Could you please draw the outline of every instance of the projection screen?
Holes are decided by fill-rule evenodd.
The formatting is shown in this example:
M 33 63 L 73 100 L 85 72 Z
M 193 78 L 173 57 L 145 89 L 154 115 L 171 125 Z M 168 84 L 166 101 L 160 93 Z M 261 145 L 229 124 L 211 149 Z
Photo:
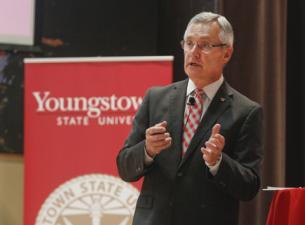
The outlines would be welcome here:
M 0 0 L 0 34 L 0 44 L 17 45 L 34 45 L 34 32 L 35 10 L 35 0 Z

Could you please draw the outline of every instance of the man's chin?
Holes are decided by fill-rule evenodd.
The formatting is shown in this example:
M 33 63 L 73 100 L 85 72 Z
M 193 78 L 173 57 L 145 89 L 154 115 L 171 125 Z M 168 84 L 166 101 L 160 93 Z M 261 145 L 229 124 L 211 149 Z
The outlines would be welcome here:
M 194 69 L 188 69 L 186 72 L 190 79 L 191 78 L 197 78 L 197 79 L 204 76 L 204 74 L 202 70 L 203 69 L 196 68 L 192 68 Z

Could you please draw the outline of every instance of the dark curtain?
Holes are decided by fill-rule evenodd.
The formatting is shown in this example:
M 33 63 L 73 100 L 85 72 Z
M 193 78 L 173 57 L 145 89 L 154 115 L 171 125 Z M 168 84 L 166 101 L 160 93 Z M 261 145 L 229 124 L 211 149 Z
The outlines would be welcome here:
M 220 12 L 227 17 L 232 24 L 235 31 L 235 54 L 225 70 L 225 77 L 232 85 L 250 98 L 258 102 L 263 106 L 264 112 L 264 137 L 265 141 L 264 152 L 264 159 L 262 173 L 262 188 L 268 185 L 275 186 L 281 186 L 285 185 L 286 151 L 285 153 L 286 137 L 285 129 L 286 123 L 286 44 L 287 34 L 286 30 L 287 18 L 287 0 L 260 0 L 252 1 L 232 0 L 228 1 L 222 0 L 220 3 Z M 260 191 L 258 195 L 253 201 L 241 204 L 240 219 L 240 225 L 261 225 L 265 223 L 271 198 L 273 193 L 269 192 Z
M 305 0 L 295 0 L 293 1 L 288 1 L 288 10 L 287 49 L 287 118 L 286 116 L 287 124 L 286 135 L 287 139 L 286 150 L 286 182 L 287 186 L 299 187 L 305 185 L 305 116 L 305 38 Z

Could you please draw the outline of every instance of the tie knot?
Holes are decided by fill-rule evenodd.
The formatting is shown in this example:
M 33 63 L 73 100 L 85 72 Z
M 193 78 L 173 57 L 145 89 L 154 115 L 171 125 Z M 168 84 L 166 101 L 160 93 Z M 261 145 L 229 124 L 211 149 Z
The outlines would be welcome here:
M 204 90 L 202 89 L 196 88 L 195 91 L 195 95 L 198 97 L 202 98 L 203 94 L 204 94 Z

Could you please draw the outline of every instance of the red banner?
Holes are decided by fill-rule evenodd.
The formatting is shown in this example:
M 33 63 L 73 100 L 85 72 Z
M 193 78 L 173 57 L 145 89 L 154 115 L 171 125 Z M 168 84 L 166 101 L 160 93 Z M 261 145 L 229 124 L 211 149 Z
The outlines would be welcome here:
M 108 58 L 36 59 L 25 60 L 25 181 L 24 225 L 102 225 L 131 224 L 133 212 L 138 194 L 137 188 L 120 180 L 117 176 L 115 158 L 130 130 L 133 118 L 142 101 L 145 91 L 152 86 L 168 84 L 172 82 L 172 57 L 112 57 Z M 134 186 L 139 187 L 139 183 Z

